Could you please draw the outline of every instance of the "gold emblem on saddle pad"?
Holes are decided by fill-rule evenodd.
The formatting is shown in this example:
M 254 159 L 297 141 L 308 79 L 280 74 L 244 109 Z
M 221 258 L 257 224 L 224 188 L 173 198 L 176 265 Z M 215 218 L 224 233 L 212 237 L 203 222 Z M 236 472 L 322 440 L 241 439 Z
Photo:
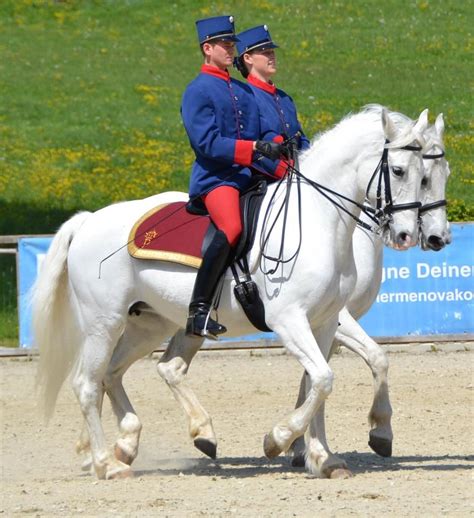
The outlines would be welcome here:
M 145 236 L 144 241 L 142 247 L 145 247 L 149 245 L 158 235 L 158 233 L 154 230 L 153 230 L 145 233 Z

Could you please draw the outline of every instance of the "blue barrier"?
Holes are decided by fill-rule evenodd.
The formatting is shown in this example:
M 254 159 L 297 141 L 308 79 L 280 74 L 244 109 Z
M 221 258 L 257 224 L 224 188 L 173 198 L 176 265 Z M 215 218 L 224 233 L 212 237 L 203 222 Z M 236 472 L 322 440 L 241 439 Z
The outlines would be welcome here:
M 19 305 L 18 309 L 19 315 L 19 337 L 20 347 L 31 347 L 33 342 L 31 326 L 31 315 L 30 292 L 33 285 L 40 270 L 43 259 L 47 252 L 53 238 L 36 237 L 38 238 L 23 238 L 18 241 L 18 277 Z
M 417 247 L 405 252 L 398 252 L 388 248 L 384 252 L 383 282 L 375 303 L 370 310 L 359 322 L 372 337 L 389 336 L 416 336 L 446 334 L 466 334 L 474 332 L 474 295 L 473 291 L 474 261 L 474 224 L 452 224 L 453 243 L 438 252 L 424 252 Z
M 382 286 L 376 301 L 369 312 L 361 320 L 361 324 L 371 337 L 394 337 L 457 334 L 474 334 L 474 294 L 473 290 L 474 264 L 474 223 L 465 224 L 452 224 L 453 243 L 439 252 L 423 252 L 417 247 L 405 252 L 397 252 L 391 249 L 386 249 L 384 255 L 384 265 Z M 24 238 L 19 241 L 19 281 L 20 303 L 19 311 L 20 329 L 20 347 L 32 347 L 31 323 L 31 313 L 28 300 L 28 293 L 41 266 L 41 262 L 51 242 L 51 238 Z M 274 338 L 274 333 L 259 333 L 238 338 L 221 339 L 221 341 L 248 341 Z

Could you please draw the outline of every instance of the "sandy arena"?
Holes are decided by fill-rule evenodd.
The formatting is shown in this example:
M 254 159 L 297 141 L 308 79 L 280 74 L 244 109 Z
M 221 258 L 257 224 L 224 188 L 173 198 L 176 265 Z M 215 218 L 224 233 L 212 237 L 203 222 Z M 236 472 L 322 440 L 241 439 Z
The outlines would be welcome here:
M 192 386 L 212 417 L 219 442 L 217 463 L 206 458 L 194 448 L 188 434 L 185 418 L 169 391 L 156 372 L 156 357 L 145 359 L 134 365 L 125 377 L 125 386 L 144 425 L 139 456 L 133 465 L 135 476 L 126 480 L 101 481 L 80 469 L 81 460 L 73 451 L 81 426 L 80 411 L 69 384 L 61 391 L 54 417 L 47 428 L 38 414 L 34 389 L 36 359 L 0 359 L 2 516 L 186 517 L 205 516 L 271 517 L 388 516 L 468 516 L 473 514 L 474 490 L 473 347 L 466 343 L 455 353 L 450 346 L 422 353 L 419 347 L 403 347 L 407 351 L 390 353 L 390 385 L 393 410 L 394 454 L 389 460 L 376 456 L 367 445 L 368 433 L 367 415 L 372 399 L 372 382 L 370 371 L 360 359 L 347 352 L 334 357 L 335 386 L 327 404 L 327 435 L 332 450 L 342 455 L 355 476 L 346 480 L 322 480 L 310 476 L 300 468 L 293 468 L 284 456 L 270 461 L 263 456 L 262 443 L 264 435 L 279 417 L 285 415 L 293 407 L 301 372 L 297 362 L 281 351 L 202 352 L 196 358 L 189 375 Z M 113 445 L 115 427 L 108 402 L 103 412 L 107 435 Z

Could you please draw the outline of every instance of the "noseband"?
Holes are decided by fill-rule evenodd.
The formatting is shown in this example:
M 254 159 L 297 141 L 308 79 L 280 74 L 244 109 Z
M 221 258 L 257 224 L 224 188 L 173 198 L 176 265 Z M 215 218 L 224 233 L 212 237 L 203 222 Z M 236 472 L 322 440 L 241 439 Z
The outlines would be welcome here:
M 434 202 L 425 204 L 420 207 L 419 211 L 419 215 L 421 215 L 425 212 L 434 209 L 442 207 L 447 206 L 447 199 L 443 199 Z M 435 160 L 436 159 L 442 158 L 445 156 L 445 152 L 443 150 L 441 153 L 435 154 L 425 154 L 421 157 L 426 160 L 427 159 Z

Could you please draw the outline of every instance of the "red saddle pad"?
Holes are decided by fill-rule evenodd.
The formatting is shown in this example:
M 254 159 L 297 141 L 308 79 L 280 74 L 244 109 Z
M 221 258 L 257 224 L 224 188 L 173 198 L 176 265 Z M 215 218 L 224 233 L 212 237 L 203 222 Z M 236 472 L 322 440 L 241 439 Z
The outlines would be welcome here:
M 141 259 L 148 259 L 174 262 L 197 268 L 201 265 L 202 259 L 201 247 L 210 222 L 209 217 L 189 214 L 185 208 L 186 202 L 175 202 L 168 204 L 161 205 L 149 211 L 136 222 L 130 233 L 128 243 L 128 250 L 131 256 Z

